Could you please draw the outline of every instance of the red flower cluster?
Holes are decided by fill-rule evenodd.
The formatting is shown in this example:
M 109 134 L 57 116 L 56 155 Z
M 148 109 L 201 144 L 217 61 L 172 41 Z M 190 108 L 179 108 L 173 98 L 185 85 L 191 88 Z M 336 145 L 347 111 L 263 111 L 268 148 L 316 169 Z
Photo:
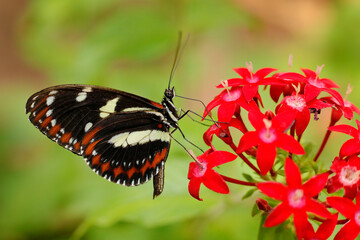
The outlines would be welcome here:
M 335 125 L 343 116 L 351 121 L 355 112 L 359 114 L 360 110 L 340 95 L 335 89 L 340 87 L 331 80 L 318 77 L 323 66 L 314 71 L 307 69 L 301 69 L 303 74 L 292 72 L 275 73 L 275 68 L 262 68 L 254 73 L 252 63 L 245 68 L 234 68 L 239 77 L 226 80 L 216 87 L 225 89 L 207 105 L 203 115 L 205 119 L 217 106 L 217 118 L 219 122 L 215 122 L 203 135 L 204 142 L 211 148 L 197 158 L 197 162 L 190 163 L 188 176 L 190 195 L 199 200 L 203 200 L 199 196 L 201 182 L 205 187 L 218 193 L 229 194 L 228 182 L 259 189 L 265 196 L 255 200 L 259 210 L 268 215 L 263 227 L 275 227 L 292 217 L 297 239 L 329 239 L 337 224 L 345 224 L 343 228 L 337 233 L 335 239 L 355 239 L 360 232 L 360 156 L 360 121 L 356 121 L 357 129 L 349 125 Z M 309 127 L 313 113 L 313 120 L 318 120 L 324 108 L 332 111 L 328 129 L 315 156 L 304 150 L 301 141 L 303 134 Z M 347 134 L 353 137 L 341 146 L 339 156 L 335 156 L 330 169 L 322 169 L 317 162 L 332 132 L 339 132 Z M 250 168 L 251 174 L 247 173 L 243 176 L 252 176 L 242 180 L 220 174 L 221 164 L 242 161 Z M 259 86 L 264 86 L 264 90 L 269 89 L 270 96 L 277 105 L 273 111 L 263 111 L 264 106 L 259 90 Z M 219 151 L 213 143 L 214 136 L 220 139 L 231 148 L 233 152 Z M 234 143 L 232 136 L 239 131 L 241 135 L 239 143 Z M 317 221 L 322 223 L 315 232 L 311 221 Z M 343 197 L 330 196 L 325 199 L 324 194 L 342 194 Z M 246 114 L 251 126 L 246 126 L 243 118 Z M 301 182 L 303 172 L 308 179 L 305 183 Z M 346 219 L 337 220 L 340 212 Z M 267 203 L 266 197 L 274 199 Z M 345 94 L 350 94 L 350 86 Z M 356 198 L 356 204 L 352 201 Z

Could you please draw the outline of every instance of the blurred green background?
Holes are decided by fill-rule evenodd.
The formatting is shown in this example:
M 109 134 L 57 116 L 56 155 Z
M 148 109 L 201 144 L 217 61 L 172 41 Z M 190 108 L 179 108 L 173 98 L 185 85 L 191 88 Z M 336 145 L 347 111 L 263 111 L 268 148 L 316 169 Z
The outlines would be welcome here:
M 30 95 L 41 89 L 52 85 L 70 83 L 102 85 L 127 91 L 160 101 L 167 84 L 177 41 L 178 30 L 192 35 L 172 84 L 180 95 L 210 101 L 218 91 L 215 87 L 221 80 L 235 76 L 231 68 L 244 66 L 245 61 L 253 61 L 254 68 L 274 67 L 286 72 L 288 56 L 291 52 L 294 56 L 293 71 L 303 67 L 316 69 L 316 65 L 326 64 L 321 76 L 333 79 L 343 88 L 340 92 L 344 93 L 348 82 L 355 86 L 354 92 L 348 99 L 359 105 L 360 53 L 360 1 L 266 0 L 135 0 L 131 1 L 119 0 L 2 0 L 0 6 L 0 185 L 0 239 L 236 239 L 256 239 L 260 218 L 251 216 L 251 210 L 257 195 L 242 201 L 247 189 L 232 185 L 230 195 L 220 195 L 201 187 L 200 195 L 205 199 L 202 203 L 190 197 L 187 191 L 187 167 L 191 160 L 177 144 L 173 143 L 166 167 L 165 191 L 158 199 L 152 201 L 152 182 L 135 188 L 127 188 L 110 183 L 94 174 L 79 157 L 59 147 L 45 137 L 29 123 L 25 114 L 25 102 Z M 180 124 L 188 138 L 203 147 L 202 134 L 206 128 L 185 118 Z M 225 166 L 220 170 L 231 176 L 241 178 L 241 173 L 250 171 L 244 166 L 230 167 Z M 178 107 L 202 112 L 202 106 L 196 103 L 175 99 Z M 338 153 L 339 145 L 330 150 L 320 159 L 327 165 L 332 160 L 331 153 Z M 316 123 L 316 132 L 323 133 L 328 120 L 321 120 Z M 308 138 L 318 144 L 322 137 L 314 138 L 308 134 Z M 176 137 L 182 139 L 177 132 Z

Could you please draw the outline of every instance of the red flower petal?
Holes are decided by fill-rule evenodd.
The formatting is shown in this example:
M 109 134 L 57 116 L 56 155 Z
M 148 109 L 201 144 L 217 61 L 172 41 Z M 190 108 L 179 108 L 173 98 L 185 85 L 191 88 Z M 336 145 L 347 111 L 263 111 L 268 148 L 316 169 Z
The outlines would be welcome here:
M 326 185 L 329 174 L 327 173 L 322 173 L 324 174 L 317 175 L 311 178 L 305 183 L 303 184 L 303 188 L 305 195 L 309 197 L 313 197 L 317 195 L 323 190 Z
M 360 152 L 360 142 L 358 140 L 354 139 L 349 139 L 343 144 L 340 150 L 340 155 L 341 157 L 345 156 L 349 156 L 354 154 Z
M 275 208 L 271 211 L 269 215 L 265 221 L 264 226 L 267 227 L 272 227 L 277 225 L 283 222 L 288 218 L 289 218 L 292 213 L 291 209 L 286 204 L 282 203 Z
M 250 102 L 254 97 L 257 94 L 258 90 L 258 85 L 244 85 L 242 90 L 244 97 L 247 102 Z
M 254 131 L 252 131 L 244 134 L 240 140 L 236 153 L 240 153 L 248 149 L 257 145 L 258 145 L 259 141 L 258 133 Z
M 191 195 L 193 197 L 201 201 L 203 200 L 199 197 L 199 192 L 201 183 L 201 179 L 199 178 L 193 178 L 189 181 L 188 188 L 189 192 Z
M 277 200 L 283 200 L 287 195 L 287 187 L 284 185 L 280 183 L 276 182 L 262 182 L 257 184 L 258 189 L 266 195 Z
M 220 175 L 212 169 L 208 169 L 208 170 L 204 176 L 203 179 L 203 184 L 208 188 L 218 193 L 227 194 L 229 193 L 229 189 L 226 183 Z
M 214 168 L 212 167 L 218 166 L 225 163 L 235 160 L 237 157 L 237 156 L 229 152 L 225 151 L 214 151 L 207 156 L 206 159 L 208 163 L 207 167 L 210 168 Z
M 330 218 L 323 222 L 319 227 L 316 234 L 316 238 L 320 240 L 324 240 L 329 238 L 333 232 L 337 223 L 338 215 L 339 214 L 333 214 Z
M 264 114 L 263 114 L 259 111 L 250 111 L 248 115 L 249 120 L 252 125 L 255 129 L 260 129 L 264 127 L 264 124 L 263 119 L 265 118 Z
M 294 122 L 296 115 L 296 111 L 286 111 L 278 114 L 272 119 L 273 124 L 272 127 L 277 129 L 277 130 L 282 132 L 283 131 L 290 127 L 290 125 Z
M 298 141 L 297 141 L 291 136 L 284 133 L 280 133 L 278 136 L 278 140 L 276 141 L 276 145 L 280 148 L 295 154 L 301 155 L 305 154 L 305 151 Z
M 262 175 L 266 175 L 270 170 L 273 166 L 276 156 L 276 146 L 272 144 L 268 144 L 262 143 L 264 144 L 259 144 L 257 151 L 257 156 L 256 154 L 257 162 L 258 166 Z
M 305 211 L 298 211 L 294 212 L 294 224 L 296 231 L 296 232 L 298 239 L 302 239 L 304 235 L 306 228 L 308 225 L 308 221 L 307 219 L 308 217 Z
M 296 130 L 296 134 L 299 136 L 300 135 L 304 132 L 308 125 L 310 121 L 310 112 L 308 108 L 306 108 L 301 112 L 297 113 L 296 118 L 295 126 Z
M 208 105 L 207 104 L 205 111 L 204 109 L 203 117 L 206 117 L 211 111 L 211 110 L 220 104 L 221 100 L 219 97 L 214 98 Z
M 271 73 L 278 70 L 279 69 L 271 68 L 262 68 L 258 70 L 255 74 L 257 76 L 262 79 L 263 78 L 270 74 Z
M 337 191 L 343 187 L 343 186 L 339 181 L 338 175 L 332 177 L 328 180 L 327 187 L 327 192 L 329 193 L 333 193 Z
M 356 137 L 358 130 L 355 128 L 349 125 L 335 125 L 337 126 L 333 126 L 328 128 L 329 130 L 343 133 L 350 135 L 354 137 Z
M 338 211 L 347 218 L 351 219 L 354 215 L 355 210 L 356 212 L 356 207 L 354 203 L 349 199 L 341 197 L 329 197 L 328 196 L 327 201 L 332 207 Z
M 221 104 L 218 109 L 218 117 L 219 121 L 224 122 L 230 122 L 231 119 L 234 114 L 236 107 L 236 103 L 234 102 L 225 102 Z
M 350 221 L 344 225 L 336 235 L 334 239 L 335 240 L 351 240 L 355 239 L 358 235 L 360 231 L 360 228 L 354 221 Z
M 297 188 L 301 187 L 302 182 L 301 175 L 300 171 L 298 167 L 295 163 L 294 161 L 289 158 L 286 158 L 285 163 L 285 173 L 287 185 L 290 187 L 288 188 Z
M 308 199 L 306 203 L 306 211 L 308 211 L 325 218 L 329 218 L 331 214 L 324 205 L 320 203 L 313 199 Z
M 234 68 L 233 70 L 237 73 L 242 77 L 244 78 L 252 76 L 251 75 L 249 71 L 247 68 Z

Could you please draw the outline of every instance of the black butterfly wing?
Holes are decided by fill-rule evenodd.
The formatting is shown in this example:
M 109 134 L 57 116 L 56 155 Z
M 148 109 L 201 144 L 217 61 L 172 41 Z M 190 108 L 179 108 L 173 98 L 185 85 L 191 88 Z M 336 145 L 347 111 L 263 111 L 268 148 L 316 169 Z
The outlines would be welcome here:
M 166 125 L 162 124 L 162 116 L 155 111 L 132 111 L 134 112 L 120 113 L 112 116 L 101 121 L 90 130 L 84 137 L 81 144 L 81 151 L 88 165 L 98 174 L 111 181 L 128 186 L 136 186 L 146 182 L 163 170 L 168 155 L 170 144 L 170 138 L 169 129 Z
M 72 152 L 83 156 L 90 167 L 98 174 L 111 181 L 128 186 L 136 186 L 150 180 L 154 175 L 154 196 L 160 195 L 163 187 L 164 164 L 168 155 L 170 144 L 169 126 L 163 124 L 164 118 L 162 105 L 136 95 L 112 89 L 87 85 L 61 85 L 45 89 L 31 96 L 26 103 L 26 112 L 30 113 L 29 120 L 46 136 Z
M 80 155 L 80 143 L 85 134 L 95 125 L 100 121 L 110 116 L 115 113 L 133 109 L 141 110 L 142 109 L 153 109 L 158 110 L 162 108 L 162 105 L 136 95 L 113 89 L 88 85 L 60 85 L 45 89 L 32 95 L 28 100 L 26 104 L 26 113 L 30 113 L 29 120 L 46 136 L 60 145 L 77 154 Z

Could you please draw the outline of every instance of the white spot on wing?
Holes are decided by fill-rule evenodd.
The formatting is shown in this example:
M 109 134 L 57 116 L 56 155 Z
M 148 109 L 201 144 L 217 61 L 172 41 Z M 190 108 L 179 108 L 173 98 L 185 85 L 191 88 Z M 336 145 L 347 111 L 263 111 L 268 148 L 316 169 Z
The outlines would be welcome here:
M 110 143 L 114 145 L 114 147 L 121 147 L 119 146 L 126 147 L 127 145 L 127 144 L 126 140 L 129 134 L 129 132 L 124 132 L 126 133 L 121 133 L 114 136 L 107 142 Z
M 83 92 L 92 92 L 92 88 L 90 87 L 85 87 L 83 90 Z
M 144 143 L 148 142 L 150 138 L 149 137 L 151 130 L 145 130 L 143 131 L 139 131 L 131 132 L 127 138 L 127 143 L 132 146 L 137 144 L 143 141 L 143 143 Z
M 35 102 L 33 102 L 30 107 L 33 108 L 34 108 L 35 104 Z
M 54 95 L 59 91 L 56 90 L 54 90 L 50 92 L 49 95 Z
M 79 92 L 76 98 L 76 99 L 77 102 L 81 102 L 85 100 L 87 96 L 87 93 L 85 92 Z
M 104 106 L 100 108 L 100 117 L 103 118 L 104 118 L 110 115 L 111 112 L 112 114 L 115 110 L 116 105 L 118 100 L 119 100 L 119 97 L 117 97 L 113 99 L 108 101 Z
M 149 111 L 150 109 L 150 111 L 153 109 L 142 107 L 132 107 L 124 109 L 123 108 L 122 112 L 126 112 L 141 111 Z
M 46 103 L 48 106 L 52 104 L 54 102 L 55 98 L 54 96 L 51 96 L 46 99 Z
M 54 119 L 51 121 L 51 125 L 54 126 L 56 125 L 56 119 Z
M 93 125 L 91 122 L 88 122 L 85 126 L 84 130 L 85 130 L 86 133 Z
M 50 117 L 48 116 L 52 115 L 53 111 L 54 110 L 50 109 L 46 112 L 46 117 Z

